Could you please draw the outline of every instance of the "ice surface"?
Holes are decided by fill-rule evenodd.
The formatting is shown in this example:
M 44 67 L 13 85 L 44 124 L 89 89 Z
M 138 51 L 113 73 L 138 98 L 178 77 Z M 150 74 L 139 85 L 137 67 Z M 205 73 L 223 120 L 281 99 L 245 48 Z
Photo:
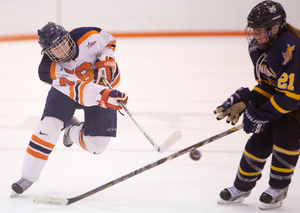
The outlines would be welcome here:
M 193 161 L 186 154 L 102 191 L 92 196 L 66 207 L 35 205 L 32 200 L 38 195 L 47 195 L 56 197 L 67 198 L 79 195 L 186 147 L 232 127 L 224 121 L 217 121 L 212 111 L 239 87 L 246 86 L 251 88 L 255 85 L 252 65 L 248 55 L 246 38 L 240 37 L 175 37 L 170 38 L 117 38 L 116 58 L 122 74 L 122 85 L 118 88 L 129 95 L 128 107 L 135 118 L 160 145 L 175 131 L 181 129 L 182 139 L 163 154 L 157 152 L 137 128 L 128 116 L 119 116 L 117 138 L 112 139 L 108 148 L 102 155 L 94 156 L 74 146 L 68 149 L 63 146 L 61 138 L 51 155 L 39 181 L 21 196 L 10 198 L 11 184 L 20 178 L 24 153 L 30 138 L 41 116 L 49 86 L 38 80 L 37 69 L 41 57 L 40 48 L 36 41 L 29 41 L 0 43 L 1 73 L 0 86 L 0 130 L 1 136 L 0 155 L 1 175 L 0 193 L 1 199 L 0 206 L 1 212 L 20 212 L 24 213 L 43 212 L 67 212 L 78 213 L 85 212 L 152 213 L 231 212 L 259 212 L 259 196 L 268 186 L 269 160 L 266 165 L 262 178 L 244 203 L 236 205 L 218 205 L 219 192 L 224 188 L 232 185 L 244 146 L 249 136 L 241 130 L 200 148 L 202 155 L 201 161 Z M 281 209 L 268 211 L 269 212 L 299 212 L 299 168 L 296 169 L 288 195 Z M 75 113 L 80 120 L 84 117 L 81 110 Z

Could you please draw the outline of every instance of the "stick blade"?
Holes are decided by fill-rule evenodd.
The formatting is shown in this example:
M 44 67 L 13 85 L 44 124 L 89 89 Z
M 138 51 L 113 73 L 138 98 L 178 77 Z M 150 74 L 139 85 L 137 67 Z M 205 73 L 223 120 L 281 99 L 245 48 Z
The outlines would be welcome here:
M 180 131 L 178 130 L 174 132 L 160 147 L 159 152 L 162 153 L 164 152 L 170 147 L 174 144 L 180 139 L 182 135 Z
M 34 200 L 33 202 L 37 204 L 51 205 L 60 206 L 67 206 L 68 204 L 68 199 L 64 198 L 58 198 L 47 196 L 37 196 Z

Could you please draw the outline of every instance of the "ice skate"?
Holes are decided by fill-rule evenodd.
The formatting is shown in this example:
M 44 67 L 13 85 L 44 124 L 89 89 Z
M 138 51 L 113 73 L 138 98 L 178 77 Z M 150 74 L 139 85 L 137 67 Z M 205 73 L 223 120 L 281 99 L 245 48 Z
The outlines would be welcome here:
M 72 146 L 74 142 L 71 140 L 70 135 L 70 131 L 72 127 L 77 126 L 79 126 L 83 123 L 79 121 L 76 117 L 72 117 L 72 119 L 70 120 L 68 125 L 65 130 L 63 137 L 63 142 L 64 146 L 69 147 L 71 147 Z
M 20 179 L 20 180 L 15 183 L 11 184 L 13 185 L 11 186 L 13 191 L 12 190 L 11 197 L 18 196 L 16 195 L 21 194 L 29 188 L 29 187 L 34 183 L 23 178 Z
M 226 188 L 222 190 L 220 194 L 220 198 L 218 202 L 216 203 L 221 204 L 231 204 L 240 203 L 244 201 L 246 197 L 250 196 L 251 190 L 247 191 L 242 191 L 238 190 L 235 186 L 231 186 L 231 187 Z
M 282 206 L 283 201 L 287 196 L 288 187 L 282 189 L 278 189 L 271 187 L 268 188 L 268 189 L 264 191 L 260 197 L 261 205 L 259 208 L 262 210 L 266 210 L 278 208 Z

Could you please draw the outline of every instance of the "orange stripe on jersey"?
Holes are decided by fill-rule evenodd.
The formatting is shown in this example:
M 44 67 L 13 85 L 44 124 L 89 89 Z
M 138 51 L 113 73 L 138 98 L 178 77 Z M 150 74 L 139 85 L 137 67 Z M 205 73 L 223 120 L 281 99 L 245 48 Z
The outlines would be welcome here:
M 82 105 L 84 105 L 83 96 L 83 91 L 86 85 L 86 82 L 84 82 L 80 85 L 79 92 L 79 103 Z
M 76 82 L 77 83 L 69 86 L 70 98 L 72 98 L 75 102 L 75 90 L 74 89 L 77 84 L 81 83 L 81 81 L 79 80 Z
M 118 76 L 111 85 L 113 88 L 120 82 L 120 73 Z
M 44 155 L 38 152 L 34 151 L 29 147 L 28 147 L 26 151 L 28 151 L 26 152 L 34 157 L 44 160 L 48 160 L 48 158 L 49 156 Z
M 50 75 L 52 80 L 55 80 L 56 78 L 55 71 L 56 67 L 56 63 L 52 62 L 51 64 L 50 71 Z
M 78 46 L 79 45 L 83 42 L 90 36 L 93 34 L 99 34 L 97 31 L 93 30 L 91 31 L 90 31 L 84 34 L 77 42 Z
M 56 146 L 50 143 L 45 141 L 34 135 L 33 134 L 31 139 L 35 142 L 45 147 L 52 149 Z
M 70 85 L 69 89 L 70 95 L 70 99 L 71 97 L 74 101 L 75 96 L 74 87 L 76 85 Z
M 114 40 L 114 41 L 106 45 L 106 48 L 113 49 L 111 50 L 115 51 L 116 44 L 116 40 Z
M 70 74 L 73 74 L 73 71 L 69 70 L 66 68 L 64 68 L 64 71 Z

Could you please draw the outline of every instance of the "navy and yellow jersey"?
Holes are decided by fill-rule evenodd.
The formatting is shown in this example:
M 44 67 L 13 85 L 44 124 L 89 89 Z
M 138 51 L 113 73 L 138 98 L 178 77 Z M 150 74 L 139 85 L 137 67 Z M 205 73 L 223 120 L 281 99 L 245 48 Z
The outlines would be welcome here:
M 116 45 L 116 41 L 113 36 L 99 28 L 91 27 L 82 27 L 70 31 L 70 35 L 76 44 L 77 52 L 73 60 L 68 62 L 56 63 L 51 61 L 49 57 L 45 54 L 42 59 L 39 66 L 38 72 L 40 80 L 51 85 L 58 90 L 80 104 L 86 106 L 91 106 L 98 105 L 96 98 L 103 89 L 108 88 L 94 83 L 94 75 L 95 63 L 100 55 L 107 55 L 114 58 L 115 49 Z M 113 87 L 117 87 L 120 82 L 120 75 L 117 64 L 110 82 Z
M 263 51 L 256 48 L 255 40 L 249 44 L 249 51 L 254 67 L 255 78 L 258 83 L 251 92 L 256 96 L 255 105 L 260 107 L 260 109 L 267 112 L 271 112 L 274 116 L 274 118 L 278 118 L 287 113 L 297 110 L 299 106 L 300 94 L 300 41 L 297 35 L 285 29 L 274 41 L 271 47 L 267 51 Z

